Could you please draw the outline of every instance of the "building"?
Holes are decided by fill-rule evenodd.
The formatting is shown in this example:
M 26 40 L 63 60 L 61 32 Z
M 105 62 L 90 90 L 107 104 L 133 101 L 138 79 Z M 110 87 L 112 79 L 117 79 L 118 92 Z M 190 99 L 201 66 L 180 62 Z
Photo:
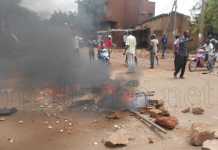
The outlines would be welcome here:
M 149 28 L 151 32 L 151 33 L 155 33 L 160 40 L 164 33 L 168 35 L 169 45 L 170 49 L 173 45 L 174 37 L 174 21 L 175 13 L 170 13 L 172 14 L 162 14 L 151 18 L 147 20 L 143 23 L 135 27 L 138 29 Z M 176 27 L 175 27 L 177 35 L 181 35 L 183 32 L 191 29 L 190 22 L 190 17 L 180 13 L 177 13 L 176 16 Z
M 102 24 L 104 27 L 105 28 L 121 28 L 123 29 L 128 28 L 132 28 L 139 24 L 144 22 L 149 19 L 155 15 L 155 3 L 147 0 L 106 0 L 105 7 L 105 16 L 102 22 Z

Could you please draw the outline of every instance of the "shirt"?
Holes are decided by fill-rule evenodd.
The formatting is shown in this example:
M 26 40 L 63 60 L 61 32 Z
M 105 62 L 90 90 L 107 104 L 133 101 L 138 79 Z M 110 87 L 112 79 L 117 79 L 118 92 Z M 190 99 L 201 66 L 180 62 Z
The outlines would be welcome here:
M 179 38 L 174 41 L 174 45 L 175 53 L 178 54 L 179 50 Z
M 180 56 L 187 57 L 189 55 L 188 46 L 188 42 L 191 41 L 189 38 L 185 38 L 184 36 L 180 38 L 179 41 L 179 46 L 178 55 Z
M 208 53 L 208 55 L 213 56 L 215 52 L 214 45 L 211 43 L 207 44 L 204 45 L 204 46 L 206 50 Z
M 110 39 L 106 40 L 105 41 L 105 47 L 109 49 L 111 49 L 113 45 L 112 40 Z
M 159 43 L 158 39 L 152 39 L 151 42 L 152 48 L 152 52 L 157 53 L 158 49 L 158 45 Z
M 134 54 L 135 56 L 136 50 L 136 46 L 137 44 L 135 36 L 131 35 L 129 35 L 126 40 L 126 45 L 128 46 L 127 53 Z
M 167 37 L 165 36 L 163 36 L 162 40 L 162 44 L 165 45 L 167 45 L 168 41 Z
M 82 38 L 78 36 L 75 36 L 74 39 L 75 48 L 78 49 L 80 48 L 80 40 L 82 40 Z

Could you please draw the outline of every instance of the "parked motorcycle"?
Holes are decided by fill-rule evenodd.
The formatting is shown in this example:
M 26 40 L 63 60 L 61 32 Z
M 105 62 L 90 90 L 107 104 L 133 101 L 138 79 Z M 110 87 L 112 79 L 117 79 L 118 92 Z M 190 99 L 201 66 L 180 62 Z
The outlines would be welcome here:
M 208 52 L 201 48 L 197 50 L 197 53 L 194 58 L 191 59 L 189 63 L 189 71 L 192 72 L 199 70 L 197 69 L 199 68 L 203 68 L 201 69 L 205 68 L 210 71 L 214 68 L 217 58 L 217 54 L 215 52 L 214 55 L 210 55 L 209 57 Z

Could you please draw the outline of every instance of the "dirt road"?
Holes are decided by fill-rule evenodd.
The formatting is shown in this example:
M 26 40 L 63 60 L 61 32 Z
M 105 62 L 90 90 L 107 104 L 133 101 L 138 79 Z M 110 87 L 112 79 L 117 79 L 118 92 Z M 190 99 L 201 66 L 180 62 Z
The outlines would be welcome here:
M 177 128 L 166 135 L 160 136 L 156 134 L 133 117 L 128 115 L 119 120 L 113 121 L 108 121 L 102 113 L 85 113 L 66 112 L 62 113 L 60 117 L 47 117 L 40 112 L 24 112 L 20 111 L 16 114 L 10 117 L 5 117 L 6 120 L 0 122 L 0 150 L 83 150 L 101 150 L 108 149 L 103 145 L 103 140 L 116 130 L 117 130 L 117 126 L 127 131 L 127 132 L 131 139 L 127 147 L 121 149 L 130 150 L 142 150 L 146 149 L 153 150 L 200 150 L 200 148 L 190 146 L 188 141 L 189 130 L 193 122 L 204 122 L 216 125 L 218 124 L 218 114 L 217 110 L 218 104 L 218 77 L 216 73 L 202 75 L 202 72 L 186 73 L 186 79 L 182 80 L 177 80 L 173 79 L 173 60 L 171 59 L 161 60 L 160 65 L 153 70 L 149 70 L 148 60 L 144 57 L 140 58 L 136 74 L 127 74 L 127 69 L 123 64 L 124 59 L 121 52 L 116 52 L 114 51 L 112 55 L 111 74 L 111 79 L 136 79 L 140 81 L 140 85 L 138 90 L 143 91 L 149 90 L 156 91 L 155 98 L 162 99 L 166 102 L 168 108 L 172 114 L 178 118 L 179 124 Z M 180 111 L 189 106 L 201 106 L 206 110 L 205 114 L 200 116 L 195 116 L 191 114 L 182 114 Z M 154 140 L 154 144 L 148 144 L 148 138 L 152 138 Z M 19 124 L 19 120 L 23 120 L 23 124 Z M 52 125 L 52 129 L 47 128 Z

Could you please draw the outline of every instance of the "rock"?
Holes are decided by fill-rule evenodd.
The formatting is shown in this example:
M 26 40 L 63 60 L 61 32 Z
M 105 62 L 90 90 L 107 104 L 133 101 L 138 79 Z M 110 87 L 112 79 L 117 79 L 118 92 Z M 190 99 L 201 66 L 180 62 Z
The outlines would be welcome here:
M 208 140 L 204 142 L 202 148 L 202 150 L 217 150 L 218 148 L 218 140 Z
M 189 113 L 191 110 L 191 108 L 189 107 L 181 111 L 183 113 Z
M 159 108 L 164 106 L 165 102 L 162 100 L 150 100 L 150 102 L 149 103 L 153 106 L 155 106 L 155 108 L 159 109 Z
M 199 107 L 194 107 L 196 108 L 192 108 L 192 113 L 195 115 L 202 115 L 205 111 L 203 108 Z
M 162 116 L 166 116 L 169 117 L 170 115 L 169 111 L 163 106 L 158 109 L 161 111 L 162 111 L 160 115 Z
M 95 142 L 92 144 L 97 145 L 98 145 L 98 142 Z
M 148 138 L 148 143 L 150 144 L 154 144 L 154 140 L 152 138 Z
M 9 143 L 14 143 L 15 140 L 12 138 L 8 138 Z
M 206 124 L 196 123 L 192 125 L 191 129 L 190 144 L 194 146 L 202 146 L 203 143 L 207 140 L 214 139 L 214 131 L 210 129 L 208 125 Z
M 106 116 L 107 119 L 113 120 L 117 120 L 121 118 L 121 116 L 119 112 L 115 112 L 113 113 L 112 113 Z
M 163 100 L 157 100 L 156 102 L 156 106 L 154 106 L 158 109 L 161 107 L 163 107 L 165 103 Z
M 127 146 L 127 145 L 129 141 L 128 139 L 129 139 L 125 130 L 118 130 L 118 131 L 109 136 L 109 138 L 105 140 L 105 146 L 112 148 L 119 147 L 123 147 Z
M 50 124 L 48 127 L 48 129 L 52 129 L 53 128 Z
M 158 109 L 153 108 L 148 111 L 151 117 L 154 118 L 155 118 L 161 115 L 162 111 Z
M 0 121 L 5 121 L 6 119 L 2 117 L 1 119 L 0 117 Z
M 59 132 L 62 133 L 65 131 L 62 129 L 61 128 Z
M 159 125 L 164 128 L 171 130 L 175 128 L 178 123 L 178 121 L 176 117 L 158 117 L 155 121 L 155 123 Z
M 118 125 L 114 125 L 114 128 L 116 129 L 120 129 L 122 128 Z
M 25 122 L 21 120 L 17 122 L 20 124 L 23 124 Z
M 61 122 L 58 120 L 54 123 L 59 124 Z
M 215 138 L 218 139 L 218 129 L 216 129 L 214 135 Z

